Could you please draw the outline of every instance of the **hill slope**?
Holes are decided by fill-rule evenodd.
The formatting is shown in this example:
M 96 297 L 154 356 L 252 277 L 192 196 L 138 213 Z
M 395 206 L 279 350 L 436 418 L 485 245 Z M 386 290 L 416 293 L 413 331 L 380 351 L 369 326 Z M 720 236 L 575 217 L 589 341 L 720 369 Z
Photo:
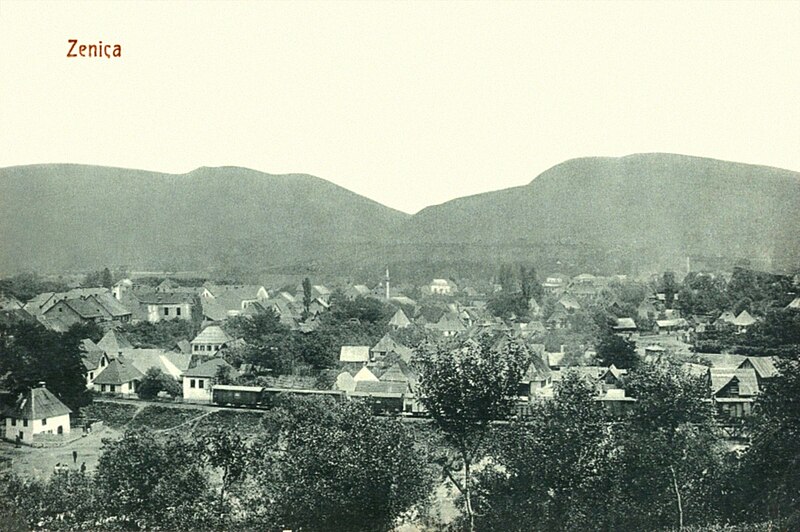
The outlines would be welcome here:
M 559 243 L 566 247 L 586 247 L 625 256 L 635 263 L 673 264 L 689 255 L 699 254 L 762 259 L 779 266 L 800 259 L 800 173 L 780 169 L 671 154 L 639 154 L 618 158 L 585 158 L 566 161 L 544 172 L 527 185 L 458 199 L 421 210 L 409 222 L 405 233 L 410 241 L 447 244 L 462 243 L 469 246 L 543 244 Z
M 34 268 L 55 271 L 72 268 L 93 268 L 104 264 L 171 269 L 212 268 L 243 262 L 265 266 L 305 260 L 359 243 L 381 241 L 410 215 L 396 211 L 318 178 L 307 175 L 271 175 L 241 168 L 200 168 L 182 176 L 116 168 L 73 165 L 35 165 L 0 169 L 0 269 Z

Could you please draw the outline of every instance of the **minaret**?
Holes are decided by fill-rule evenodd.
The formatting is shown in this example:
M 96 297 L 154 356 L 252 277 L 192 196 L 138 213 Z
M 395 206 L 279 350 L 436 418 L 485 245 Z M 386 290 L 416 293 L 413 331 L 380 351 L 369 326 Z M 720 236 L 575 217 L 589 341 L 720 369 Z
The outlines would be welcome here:
M 390 278 L 388 265 L 386 269 L 385 284 L 385 296 L 388 301 L 390 298 Z

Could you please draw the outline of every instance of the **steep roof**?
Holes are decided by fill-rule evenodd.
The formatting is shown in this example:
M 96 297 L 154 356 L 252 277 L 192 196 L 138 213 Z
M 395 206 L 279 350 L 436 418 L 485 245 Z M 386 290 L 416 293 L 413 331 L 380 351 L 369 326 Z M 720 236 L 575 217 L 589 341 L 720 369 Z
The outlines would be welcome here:
M 408 390 L 408 386 L 407 382 L 391 382 L 375 381 L 355 380 L 355 386 L 354 393 L 371 394 L 381 394 L 400 395 L 404 393 Z
M 581 308 L 581 306 L 577 300 L 573 297 L 569 295 L 566 295 L 559 299 L 558 303 L 563 307 L 568 310 L 577 310 Z
M 774 363 L 775 361 L 775 357 L 766 356 L 764 357 L 747 357 L 739 366 L 739 368 L 747 367 L 748 365 L 754 369 L 759 378 L 766 379 L 774 377 L 778 375 L 778 370 Z
M 40 386 L 32 389 L 26 393 L 19 396 L 13 407 L 7 411 L 7 416 L 19 419 L 26 419 L 28 420 L 50 418 L 71 413 L 72 411 L 64 404 L 44 386 Z
M 697 357 L 702 360 L 707 362 L 712 368 L 728 368 L 733 369 L 738 367 L 748 358 L 743 355 L 731 354 L 703 353 L 697 353 Z
M 128 349 L 133 348 L 133 346 L 124 335 L 112 329 L 110 329 L 97 344 L 97 348 L 103 351 L 116 353 L 123 349 Z
M 370 381 L 377 382 L 379 379 L 365 366 L 359 370 L 353 378 L 356 382 L 361 381 Z
M 734 319 L 733 324 L 739 326 L 747 326 L 751 325 L 757 321 L 747 312 L 747 310 L 744 310 Z
M 94 384 L 99 385 L 121 385 L 132 381 L 141 379 L 144 374 L 140 371 L 131 363 L 119 358 L 114 358 L 109 364 L 94 380 Z
M 739 396 L 754 396 L 760 393 L 755 371 L 751 368 L 736 369 L 722 368 L 710 368 L 709 373 L 711 383 L 712 395 L 716 395 L 730 383 L 735 378 L 739 384 Z
M 339 360 L 342 362 L 368 362 L 370 356 L 369 354 L 370 350 L 369 346 L 341 346 Z
M 115 317 L 120 317 L 132 314 L 130 310 L 109 293 L 103 293 L 97 295 L 91 296 L 98 304 L 110 314 Z
M 379 380 L 385 382 L 395 382 L 406 383 L 410 380 L 406 374 L 402 370 L 398 364 L 394 364 L 384 372 L 380 376 Z
M 231 371 L 235 376 L 236 372 L 231 365 L 221 358 L 213 358 L 193 368 L 188 370 L 184 373 L 184 377 L 203 377 L 212 378 L 217 375 L 220 367 L 227 367 L 231 368 Z
M 629 330 L 637 328 L 636 324 L 632 318 L 619 318 L 614 328 L 618 330 Z
M 143 304 L 148 305 L 176 305 L 189 303 L 192 304 L 195 300 L 196 295 L 191 293 L 171 292 L 136 292 L 135 295 L 138 300 Z
M 102 359 L 105 355 L 105 352 L 101 350 L 91 350 L 85 352 L 81 354 L 81 358 L 85 368 L 88 372 L 94 370 L 98 368 Z
M 68 307 L 78 314 L 82 318 L 88 319 L 93 318 L 103 317 L 103 311 L 98 303 L 93 299 L 83 300 L 85 299 L 76 298 L 78 299 L 66 299 L 57 303 L 44 312 L 47 314 L 60 303 Z
M 797 297 L 788 304 L 786 308 L 795 309 L 800 309 L 800 297 Z
M 402 309 L 398 309 L 393 316 L 387 325 L 398 328 L 404 328 L 410 326 L 411 322 L 403 311 Z
M 207 327 L 190 342 L 193 344 L 224 344 L 229 342 L 232 340 L 228 334 L 223 331 L 221 327 L 214 325 L 212 325 Z

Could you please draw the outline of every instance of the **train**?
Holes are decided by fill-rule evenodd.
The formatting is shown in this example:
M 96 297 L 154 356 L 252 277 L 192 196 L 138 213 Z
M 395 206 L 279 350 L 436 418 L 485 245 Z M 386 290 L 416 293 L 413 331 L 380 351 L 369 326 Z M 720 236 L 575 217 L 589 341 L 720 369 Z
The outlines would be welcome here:
M 226 406 L 256 408 L 271 408 L 275 403 L 276 397 L 280 394 L 285 394 L 297 396 L 326 396 L 340 402 L 347 400 L 346 393 L 342 391 L 328 390 L 290 389 L 255 386 L 214 385 L 212 389 L 212 404 L 220 406 Z

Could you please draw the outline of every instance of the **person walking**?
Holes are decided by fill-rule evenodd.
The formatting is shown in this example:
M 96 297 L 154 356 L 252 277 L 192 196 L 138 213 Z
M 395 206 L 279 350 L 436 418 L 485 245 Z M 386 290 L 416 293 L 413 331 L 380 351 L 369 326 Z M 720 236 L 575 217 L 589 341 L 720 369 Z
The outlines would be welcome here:
M 73 459 L 73 463 L 76 464 L 77 462 L 77 454 L 78 456 L 77 450 L 73 450 L 72 453 Z

